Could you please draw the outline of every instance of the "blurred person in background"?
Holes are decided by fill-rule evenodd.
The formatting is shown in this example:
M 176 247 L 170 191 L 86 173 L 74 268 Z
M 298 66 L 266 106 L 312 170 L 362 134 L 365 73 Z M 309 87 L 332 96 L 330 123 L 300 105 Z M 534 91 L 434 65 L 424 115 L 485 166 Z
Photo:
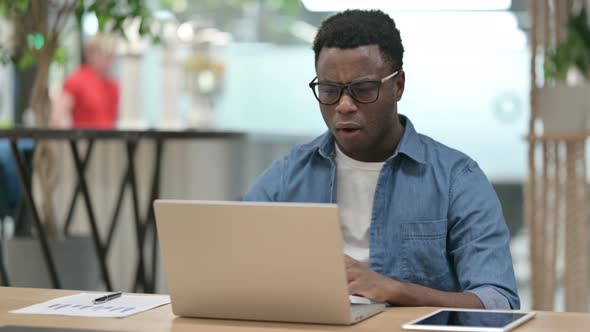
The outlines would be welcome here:
M 119 87 L 116 81 L 111 78 L 111 71 L 117 44 L 115 37 L 103 34 L 97 34 L 89 39 L 85 44 L 84 51 L 86 61 L 66 79 L 61 92 L 54 100 L 51 118 L 51 126 L 55 128 L 86 128 L 111 129 L 115 127 L 118 113 L 119 97 Z

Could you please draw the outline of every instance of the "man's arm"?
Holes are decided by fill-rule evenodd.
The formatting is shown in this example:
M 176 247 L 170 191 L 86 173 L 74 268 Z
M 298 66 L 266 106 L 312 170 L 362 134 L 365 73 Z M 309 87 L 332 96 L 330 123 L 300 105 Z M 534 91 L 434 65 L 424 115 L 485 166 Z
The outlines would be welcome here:
M 449 307 L 474 308 L 485 308 L 478 296 L 468 292 L 449 292 L 441 291 L 415 284 L 402 282 L 389 278 L 371 270 L 364 264 L 355 260 L 349 256 L 345 256 L 345 260 L 349 290 L 352 295 L 362 296 L 377 302 L 387 302 L 395 305 L 412 306 L 426 306 Z
M 418 285 L 398 281 L 379 274 L 351 258 L 346 258 L 350 294 L 363 296 L 375 301 L 384 302 L 401 305 L 415 305 L 461 307 L 496 309 L 516 309 L 520 306 L 509 247 L 509 234 L 502 213 L 499 201 L 490 183 L 474 161 L 470 161 L 455 174 L 450 190 L 449 227 L 447 242 L 447 251 L 453 263 L 462 292 L 445 292 Z
M 74 97 L 64 90 L 54 99 L 53 104 L 52 111 L 50 117 L 50 126 L 54 128 L 70 128 L 72 124 L 71 115 L 74 104 Z
M 448 218 L 449 228 L 447 240 L 448 246 L 448 253 L 454 264 L 456 273 L 461 289 L 477 295 L 483 303 L 486 308 L 516 309 L 520 307 L 509 244 L 510 237 L 499 200 L 492 186 L 484 174 L 475 162 L 471 161 L 457 173 L 453 181 L 450 192 L 450 205 Z
M 266 201 L 271 202 L 280 200 L 280 195 L 283 185 L 283 172 L 285 161 L 287 157 L 273 161 L 270 167 L 263 172 L 256 180 L 254 184 L 247 193 L 243 197 L 243 201 Z

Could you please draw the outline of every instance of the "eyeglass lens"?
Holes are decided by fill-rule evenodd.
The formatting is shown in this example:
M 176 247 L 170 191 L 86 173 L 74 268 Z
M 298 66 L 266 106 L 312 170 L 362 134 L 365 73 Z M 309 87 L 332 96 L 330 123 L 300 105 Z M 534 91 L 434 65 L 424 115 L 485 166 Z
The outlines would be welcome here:
M 379 93 L 379 87 L 380 85 L 378 81 L 362 81 L 360 82 L 352 83 L 348 85 L 348 90 L 352 97 L 356 100 L 363 103 L 369 103 L 377 100 Z M 316 96 L 321 103 L 330 104 L 336 103 L 339 99 L 342 93 L 342 90 L 346 88 L 346 86 L 338 85 L 330 83 L 320 83 L 315 86 L 314 92 Z

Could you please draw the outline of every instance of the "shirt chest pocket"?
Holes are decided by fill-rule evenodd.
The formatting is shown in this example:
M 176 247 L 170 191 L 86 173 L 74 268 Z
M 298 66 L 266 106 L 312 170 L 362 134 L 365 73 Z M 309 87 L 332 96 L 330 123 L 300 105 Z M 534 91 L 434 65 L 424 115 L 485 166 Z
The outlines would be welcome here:
M 446 244 L 447 236 L 447 219 L 431 221 L 419 221 L 405 222 L 401 224 L 402 254 L 402 273 L 405 280 L 421 284 L 427 286 L 433 286 L 437 284 L 440 279 L 446 276 L 450 273 Z

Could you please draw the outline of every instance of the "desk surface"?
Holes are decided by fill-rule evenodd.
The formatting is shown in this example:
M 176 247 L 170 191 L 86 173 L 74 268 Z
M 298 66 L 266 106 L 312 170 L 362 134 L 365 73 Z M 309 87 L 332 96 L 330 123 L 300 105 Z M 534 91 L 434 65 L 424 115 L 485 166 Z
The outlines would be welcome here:
M 179 318 L 172 314 L 170 305 L 163 306 L 158 308 L 122 319 L 114 318 L 95 318 L 31 315 L 9 314 L 8 311 L 24 307 L 58 297 L 78 293 L 77 291 L 17 288 L 0 287 L 0 325 L 11 325 L 91 329 L 115 331 L 165 331 L 188 332 L 209 331 L 213 332 L 240 331 L 250 332 L 259 331 L 266 332 L 281 331 L 376 331 L 391 332 L 402 331 L 401 324 L 432 311 L 434 308 L 417 307 L 413 308 L 388 308 L 385 312 L 350 327 L 304 324 L 277 323 L 204 319 Z M 514 331 L 521 332 L 540 331 L 587 331 L 590 324 L 590 313 L 566 313 L 538 312 L 536 318 Z

